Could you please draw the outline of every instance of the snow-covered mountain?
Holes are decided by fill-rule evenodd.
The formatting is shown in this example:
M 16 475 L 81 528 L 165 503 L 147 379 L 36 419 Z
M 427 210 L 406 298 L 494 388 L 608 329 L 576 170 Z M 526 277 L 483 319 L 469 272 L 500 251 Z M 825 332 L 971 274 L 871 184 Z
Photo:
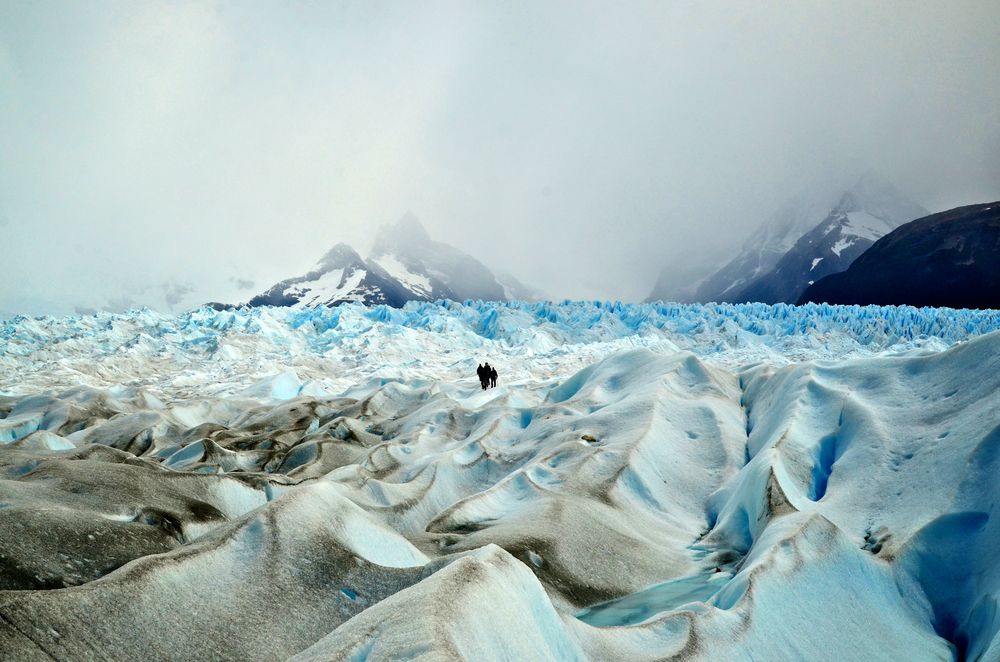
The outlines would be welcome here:
M 800 237 L 812 228 L 829 212 L 830 206 L 836 202 L 835 198 L 808 196 L 803 194 L 791 199 L 762 224 L 745 243 L 739 254 L 723 267 L 697 284 L 690 296 L 691 301 L 707 301 L 730 302 L 736 300 L 738 293 L 752 281 L 771 270 Z M 670 281 L 670 276 L 662 274 L 650 298 L 654 300 L 669 300 L 667 288 L 660 284 Z M 668 266 L 663 271 L 669 271 L 672 267 Z
M 250 306 L 270 305 L 303 307 L 334 306 L 349 302 L 399 307 L 408 301 L 461 300 L 470 299 L 501 301 L 509 299 L 508 290 L 488 268 L 471 256 L 447 244 L 433 240 L 414 215 L 408 214 L 397 222 L 380 227 L 371 255 L 365 260 L 350 246 L 340 243 L 332 249 L 305 275 L 284 280 L 249 301 Z
M 409 302 L 402 308 L 259 308 L 164 315 L 148 310 L 58 318 L 17 318 L 0 325 L 0 648 L 10 660 L 682 660 L 956 660 L 991 662 L 1000 659 L 1000 480 L 1000 312 L 900 307 Z M 498 388 L 482 391 L 473 373 L 483 358 L 499 368 Z
M 473 257 L 447 244 L 433 240 L 414 215 L 409 212 L 395 223 L 383 226 L 378 233 L 369 261 L 382 267 L 388 273 L 418 294 L 425 294 L 431 299 L 446 298 L 456 300 L 475 299 L 497 301 L 505 299 L 504 288 L 489 269 Z
M 801 302 L 816 301 L 835 303 L 930 306 L 945 306 L 953 308 L 1000 308 L 1000 201 L 953 209 L 909 222 L 878 240 L 850 265 L 846 271 L 830 275 L 809 287 L 801 297 Z
M 283 280 L 249 301 L 249 306 L 295 306 L 300 307 L 333 306 L 348 302 L 358 302 L 370 305 L 386 304 L 397 307 L 414 298 L 414 292 L 381 269 L 364 261 L 353 248 L 345 244 L 338 244 L 325 254 L 312 269 L 303 276 Z
M 908 200 L 890 184 L 872 175 L 867 175 L 843 195 L 837 204 L 821 222 L 807 232 L 782 256 L 771 270 L 753 280 L 733 297 L 733 301 L 752 301 L 768 303 L 794 303 L 811 284 L 827 275 L 845 270 L 859 256 L 877 240 L 904 223 L 926 215 L 927 210 Z
M 904 222 L 926 215 L 927 211 L 904 197 L 892 185 L 873 173 L 867 173 L 851 188 L 835 196 L 800 195 L 787 203 L 765 222 L 745 243 L 739 255 L 713 274 L 697 284 L 691 301 L 743 302 L 747 301 L 794 302 L 809 283 L 827 274 L 844 269 L 874 241 Z M 665 299 L 658 283 L 650 299 Z M 666 283 L 669 279 L 662 274 L 660 280 Z

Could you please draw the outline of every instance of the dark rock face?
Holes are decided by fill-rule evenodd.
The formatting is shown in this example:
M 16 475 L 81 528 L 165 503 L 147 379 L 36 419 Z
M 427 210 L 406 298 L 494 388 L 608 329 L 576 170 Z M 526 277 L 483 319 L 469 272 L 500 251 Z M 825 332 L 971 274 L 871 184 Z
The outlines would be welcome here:
M 844 271 L 819 280 L 803 293 L 797 303 L 820 302 L 843 304 L 910 305 L 961 308 L 1000 308 L 1000 201 L 963 207 L 925 217 L 906 224 L 876 242 Z

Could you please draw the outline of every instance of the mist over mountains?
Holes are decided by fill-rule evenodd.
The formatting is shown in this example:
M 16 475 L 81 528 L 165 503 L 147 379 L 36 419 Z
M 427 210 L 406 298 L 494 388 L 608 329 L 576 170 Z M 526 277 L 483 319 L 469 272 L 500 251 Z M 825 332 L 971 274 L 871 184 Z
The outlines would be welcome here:
M 781 206 L 748 237 L 736 255 L 715 269 L 710 262 L 679 264 L 672 261 L 663 268 L 647 301 L 792 303 L 810 301 L 862 302 L 866 297 L 844 294 L 844 278 L 836 295 L 829 284 L 813 287 L 829 276 L 843 273 L 881 239 L 929 213 L 876 173 L 868 172 L 837 194 L 796 195 Z M 499 301 L 565 299 L 482 261 L 483 256 L 470 254 L 432 236 L 414 213 L 408 212 L 397 221 L 380 226 L 366 255 L 344 241 L 327 249 L 313 265 L 262 290 L 251 266 L 243 270 L 244 277 L 230 279 L 242 291 L 258 289 L 247 298 L 209 302 L 216 309 L 269 306 L 305 307 L 334 306 L 351 302 L 400 308 L 409 301 L 466 300 Z M 202 305 L 197 287 L 180 279 L 141 289 L 99 304 L 78 303 L 74 312 L 82 315 L 101 310 L 119 311 L 145 306 L 160 310 L 183 310 Z M 971 229 L 980 215 L 940 213 L 938 222 L 918 224 L 906 232 L 912 238 L 924 232 L 939 232 L 949 221 L 961 217 L 965 234 L 959 243 L 970 246 L 989 239 L 989 231 Z M 898 266 L 882 270 L 883 291 L 871 301 L 885 304 L 918 302 L 926 299 L 914 294 L 915 286 L 888 281 L 904 277 Z M 928 284 L 928 288 L 942 291 L 930 298 L 941 305 L 982 307 L 985 300 Z M 993 277 L 994 261 L 979 259 L 976 269 L 988 280 Z M 865 258 L 867 272 L 878 271 L 883 250 Z M 888 290 L 910 292 L 905 296 L 887 295 Z M 506 262 L 501 256 L 491 255 L 493 262 Z M 304 257 L 311 244 L 306 244 L 300 249 Z M 969 277 L 954 277 L 963 282 Z
M 811 286 L 830 275 L 843 272 L 885 235 L 928 215 L 928 211 L 902 194 L 889 181 L 869 171 L 841 194 L 826 196 L 797 196 L 781 207 L 753 233 L 736 256 L 713 273 L 705 276 L 705 265 L 683 268 L 672 264 L 663 268 L 649 301 L 796 303 Z M 414 214 L 408 212 L 399 221 L 380 227 L 369 255 L 364 259 L 353 247 L 342 243 L 332 247 L 306 274 L 284 279 L 245 303 L 252 307 L 272 305 L 298 307 L 335 306 L 349 302 L 400 307 L 409 301 L 464 300 L 500 301 L 545 299 L 540 291 L 503 272 L 494 272 L 473 256 L 433 238 Z M 984 235 L 975 232 L 966 239 L 971 245 Z M 977 299 L 953 297 L 952 305 Z M 980 260 L 981 269 L 990 270 L 989 261 Z M 935 298 L 948 306 L 948 296 Z M 883 296 L 878 302 L 891 303 Z M 213 304 L 229 308 L 233 304 Z
M 805 288 L 823 276 L 844 270 L 877 239 L 904 223 L 927 214 L 927 210 L 903 196 L 892 184 L 874 173 L 866 173 L 850 188 L 833 198 L 799 196 L 786 203 L 747 240 L 739 254 L 719 270 L 695 284 L 686 292 L 657 287 L 650 296 L 651 300 L 713 301 L 735 303 L 741 302 L 794 303 Z
M 1000 80 L 994 72 L 1000 57 L 1000 11 L 996 2 L 927 3 L 905 12 L 894 3 L 847 2 L 768 5 L 649 3 L 588 5 L 568 2 L 449 6 L 297 3 L 264 7 L 249 3 L 109 2 L 93 6 L 69 3 L 3 3 L 0 13 L 0 256 L 5 268 L 0 314 L 62 314 L 143 306 L 177 313 L 207 301 L 245 302 L 286 278 L 302 276 L 335 244 L 346 243 L 367 260 L 377 226 L 412 208 L 432 237 L 557 298 L 636 301 L 650 296 L 660 271 L 670 266 L 654 297 L 697 299 L 689 286 L 731 262 L 753 229 L 802 190 L 818 212 L 806 215 L 811 228 L 823 221 L 859 173 L 871 168 L 932 213 L 1000 197 Z M 810 227 L 802 227 L 777 247 L 780 258 Z
M 680 266 L 670 264 L 663 268 L 648 301 L 744 303 L 795 303 L 800 300 L 823 301 L 818 293 L 832 290 L 811 287 L 828 276 L 845 271 L 883 237 L 928 215 L 928 211 L 905 196 L 883 177 L 869 171 L 848 188 L 836 195 L 796 196 L 780 207 L 745 241 L 738 254 L 715 271 L 706 275 L 708 265 Z M 396 222 L 380 226 L 366 258 L 346 242 L 334 245 L 304 274 L 285 278 L 242 303 L 233 301 L 209 304 L 217 308 L 273 306 L 303 307 L 334 306 L 351 302 L 400 308 L 409 301 L 466 300 L 499 301 L 535 301 L 550 298 L 538 288 L 502 271 L 494 271 L 476 257 L 432 237 L 418 218 L 409 211 Z M 979 298 L 942 295 L 934 299 L 941 305 L 964 305 Z M 970 245 L 987 235 L 973 230 L 965 239 Z M 978 269 L 990 271 L 993 263 L 980 259 Z M 878 303 L 891 303 L 893 297 L 879 295 Z M 902 278 L 901 274 L 887 269 L 887 278 Z M 900 303 L 923 300 L 908 295 Z M 840 293 L 838 302 L 854 301 Z M 947 222 L 954 214 L 938 214 Z M 877 263 L 879 258 L 873 256 L 865 264 Z M 910 229 L 911 236 L 924 230 Z
M 477 259 L 445 243 L 433 240 L 415 215 L 407 213 L 399 221 L 380 227 L 370 256 L 365 260 L 349 245 L 341 243 L 329 250 L 310 271 L 304 275 L 283 280 L 262 293 L 250 299 L 247 305 L 254 307 L 271 305 L 301 307 L 334 306 L 349 302 L 400 307 L 408 301 L 462 300 L 473 299 L 490 301 L 531 300 L 537 297 L 537 291 L 525 285 L 509 274 L 496 275 Z

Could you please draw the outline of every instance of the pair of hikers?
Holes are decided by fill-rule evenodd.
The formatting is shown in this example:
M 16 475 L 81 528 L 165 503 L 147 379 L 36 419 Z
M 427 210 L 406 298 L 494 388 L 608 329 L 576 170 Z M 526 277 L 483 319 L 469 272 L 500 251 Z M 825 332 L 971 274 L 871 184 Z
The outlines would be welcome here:
M 482 389 L 485 390 L 489 387 L 495 387 L 497 383 L 497 377 L 498 375 L 495 367 L 491 367 L 488 362 L 484 365 L 479 365 L 477 369 L 477 374 L 479 377 Z

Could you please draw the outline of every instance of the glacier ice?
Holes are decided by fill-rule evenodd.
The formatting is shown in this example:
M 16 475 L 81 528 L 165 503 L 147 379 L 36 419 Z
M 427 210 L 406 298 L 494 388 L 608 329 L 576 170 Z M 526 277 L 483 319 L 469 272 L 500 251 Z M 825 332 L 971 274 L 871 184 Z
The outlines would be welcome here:
M 14 659 L 665 659 L 1000 659 L 1000 526 L 1000 421 L 1000 311 L 868 307 L 441 301 L 373 308 L 198 310 L 171 317 L 147 310 L 58 318 L 12 318 L 0 326 L 0 647 Z M 480 391 L 473 370 L 483 358 L 501 368 L 498 388 Z
M 140 387 L 157 394 L 185 394 L 194 386 L 204 395 L 230 395 L 283 373 L 294 374 L 300 386 L 317 394 L 335 394 L 382 379 L 422 379 L 452 381 L 467 376 L 478 355 L 496 356 L 507 383 L 531 382 L 579 369 L 618 350 L 641 347 L 668 352 L 683 348 L 712 363 L 734 368 L 754 362 L 781 364 L 811 359 L 838 359 L 892 352 L 934 350 L 1000 328 L 1000 312 L 901 307 L 737 304 L 700 305 L 587 302 L 496 303 L 439 301 L 435 303 L 411 302 L 400 308 L 347 304 L 334 308 L 249 308 L 224 312 L 203 307 L 175 317 L 144 309 L 121 314 L 8 319 L 0 327 L 0 393 L 35 393 L 76 386 Z

